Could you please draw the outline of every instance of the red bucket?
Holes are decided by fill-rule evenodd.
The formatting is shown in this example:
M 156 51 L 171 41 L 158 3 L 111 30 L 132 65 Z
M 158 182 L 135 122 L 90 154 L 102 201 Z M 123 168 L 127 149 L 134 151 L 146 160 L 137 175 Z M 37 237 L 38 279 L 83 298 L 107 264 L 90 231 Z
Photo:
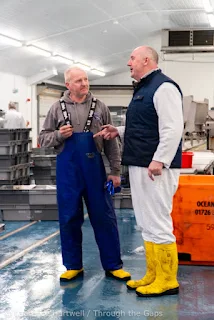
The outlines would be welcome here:
M 192 164 L 193 156 L 194 155 L 193 152 L 182 152 L 182 168 L 192 168 Z

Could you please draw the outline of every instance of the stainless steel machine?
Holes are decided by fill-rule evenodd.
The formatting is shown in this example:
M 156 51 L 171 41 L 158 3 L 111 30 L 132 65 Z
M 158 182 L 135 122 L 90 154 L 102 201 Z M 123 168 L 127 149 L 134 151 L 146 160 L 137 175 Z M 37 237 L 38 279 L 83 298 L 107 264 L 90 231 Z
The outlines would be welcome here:
M 185 96 L 183 99 L 183 104 L 184 122 L 183 143 L 187 140 L 191 140 L 191 145 L 193 145 L 193 140 L 197 140 L 206 139 L 206 122 L 208 117 L 209 103 L 208 99 L 204 99 L 204 101 L 195 101 L 192 96 Z
M 0 110 L 0 128 L 4 128 L 5 118 L 4 120 L 5 111 L 1 109 Z
M 214 150 L 214 110 L 212 109 L 208 111 L 208 120 L 207 118 L 205 129 L 206 127 L 207 144 L 207 149 L 210 150 Z

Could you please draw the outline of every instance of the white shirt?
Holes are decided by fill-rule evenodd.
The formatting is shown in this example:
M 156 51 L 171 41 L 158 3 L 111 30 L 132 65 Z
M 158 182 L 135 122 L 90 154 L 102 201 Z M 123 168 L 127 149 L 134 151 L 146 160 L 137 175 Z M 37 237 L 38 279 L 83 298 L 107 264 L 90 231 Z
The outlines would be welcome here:
M 14 109 L 9 109 L 6 114 L 5 117 L 5 121 L 4 128 L 9 129 L 26 128 L 25 120 L 24 119 L 21 113 Z
M 176 86 L 171 83 L 166 82 L 159 86 L 159 87 L 155 93 L 153 99 L 154 106 L 156 110 L 158 116 L 159 138 L 160 138 L 158 146 L 156 152 L 154 153 L 153 160 L 158 161 L 164 163 L 165 168 L 169 168 L 178 148 L 182 136 L 184 125 L 183 119 L 183 115 L 182 102 L 181 95 Z M 120 136 L 123 141 L 123 137 L 124 139 L 125 126 L 117 127 Z

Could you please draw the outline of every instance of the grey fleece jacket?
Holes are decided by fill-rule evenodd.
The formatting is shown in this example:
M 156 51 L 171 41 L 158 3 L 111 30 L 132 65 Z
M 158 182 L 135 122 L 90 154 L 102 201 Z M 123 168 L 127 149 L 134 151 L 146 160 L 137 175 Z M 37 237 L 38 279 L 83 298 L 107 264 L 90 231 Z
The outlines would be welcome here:
M 59 154 L 63 149 L 64 142 L 65 138 L 59 133 L 59 128 L 65 124 L 59 100 L 57 102 L 53 104 L 48 113 L 44 122 L 42 131 L 40 133 L 39 138 L 39 142 L 42 147 L 54 147 Z M 84 127 L 87 119 L 93 96 L 89 91 L 86 100 L 82 103 L 77 103 L 72 101 L 69 96 L 69 91 L 67 90 L 64 94 L 64 100 L 66 103 L 67 110 L 74 130 L 74 132 L 83 132 Z M 104 151 L 105 155 L 109 161 L 111 170 L 111 175 L 120 175 L 120 160 L 121 162 L 119 146 L 117 139 L 109 140 L 104 140 L 101 136 L 94 139 L 98 152 Z M 97 103 L 92 122 L 90 131 L 94 134 L 101 130 L 101 126 L 107 124 L 111 124 L 112 122 L 109 109 L 104 103 L 97 99 Z

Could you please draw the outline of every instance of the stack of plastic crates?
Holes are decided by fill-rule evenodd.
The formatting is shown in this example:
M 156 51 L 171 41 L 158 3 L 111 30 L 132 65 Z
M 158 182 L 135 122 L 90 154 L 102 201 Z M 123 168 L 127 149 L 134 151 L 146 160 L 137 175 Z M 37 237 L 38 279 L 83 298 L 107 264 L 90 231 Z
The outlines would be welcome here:
M 24 129 L 7 129 L 1 128 L 0 131 L 0 185 L 16 185 L 29 184 L 30 177 L 31 155 L 31 148 L 32 142 L 29 138 L 30 133 L 31 129 L 28 128 Z
M 0 186 L 0 226 L 2 221 L 10 221 L 45 220 L 58 220 L 58 213 L 56 197 L 56 186 L 42 185 L 40 186 L 31 184 L 33 185 L 24 185 L 10 186 L 8 185 Z
M 32 169 L 33 173 L 33 177 L 36 185 L 55 185 L 56 183 L 56 153 L 54 149 L 55 148 L 47 148 L 41 147 L 43 148 L 33 148 L 32 151 L 32 157 L 33 165 Z

